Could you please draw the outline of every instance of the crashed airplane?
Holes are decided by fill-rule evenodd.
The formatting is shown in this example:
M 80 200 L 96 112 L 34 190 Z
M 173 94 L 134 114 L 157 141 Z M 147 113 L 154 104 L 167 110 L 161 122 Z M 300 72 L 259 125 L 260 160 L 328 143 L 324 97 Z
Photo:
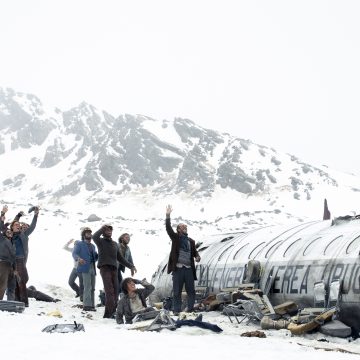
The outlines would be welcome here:
M 324 305 L 328 303 L 331 286 L 335 281 L 340 284 L 338 300 L 339 319 L 359 333 L 360 329 L 360 216 L 347 216 L 331 220 L 313 221 L 290 226 L 269 226 L 250 231 L 229 233 L 220 235 L 210 236 L 197 245 L 201 260 L 197 265 L 197 277 L 196 288 L 206 289 L 206 294 L 217 294 L 227 289 L 238 288 L 242 284 L 251 282 L 255 279 L 259 289 L 266 293 L 273 306 L 289 301 L 293 301 L 301 308 L 314 307 L 314 296 L 316 284 L 323 283 L 325 291 Z M 167 257 L 160 265 L 152 277 L 152 283 L 156 289 L 151 301 L 158 301 L 172 295 L 172 276 L 167 274 Z M 260 265 L 258 274 L 251 265 L 255 262 Z

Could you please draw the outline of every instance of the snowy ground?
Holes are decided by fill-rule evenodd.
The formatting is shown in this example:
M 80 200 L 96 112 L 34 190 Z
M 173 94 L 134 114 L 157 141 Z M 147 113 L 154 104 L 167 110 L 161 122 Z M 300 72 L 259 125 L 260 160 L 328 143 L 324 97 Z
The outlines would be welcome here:
M 223 332 L 219 334 L 193 327 L 183 327 L 174 331 L 164 330 L 159 333 L 152 333 L 129 329 L 127 325 L 118 326 L 114 320 L 103 319 L 103 307 L 90 316 L 74 305 L 81 304 L 67 284 L 67 280 L 73 265 L 71 254 L 61 248 L 71 238 L 79 239 L 80 226 L 90 226 L 96 231 L 104 222 L 111 222 L 114 226 L 114 240 L 123 232 L 128 232 L 133 235 L 130 244 L 138 271 L 136 277 L 140 279 L 145 277 L 149 280 L 162 259 L 168 254 L 170 247 L 168 238 L 165 232 L 163 219 L 151 221 L 134 221 L 118 219 L 101 214 L 104 220 L 89 224 L 77 215 L 41 210 L 37 228 L 30 237 L 30 248 L 28 266 L 30 279 L 28 285 L 35 285 L 37 289 L 62 300 L 57 303 L 43 303 L 30 298 L 30 306 L 21 314 L 0 312 L 1 353 L 3 357 L 12 356 L 19 360 L 33 359 L 42 360 L 71 359 L 78 358 L 103 360 L 110 359 L 124 359 L 127 355 L 132 359 L 164 359 L 168 357 L 177 359 L 205 357 L 209 359 L 223 359 L 229 357 L 246 357 L 286 359 L 348 359 L 360 355 L 360 339 L 349 343 L 346 339 L 327 338 L 328 342 L 317 341 L 326 337 L 319 333 L 302 337 L 294 337 L 286 330 L 274 331 L 265 331 L 267 338 L 245 338 L 240 336 L 243 332 L 253 330 L 257 327 L 232 324 L 227 317 L 215 312 L 204 313 L 203 320 L 222 327 Z M 46 326 L 57 323 L 73 323 L 73 321 L 84 324 L 85 332 L 66 334 L 50 334 L 40 331 Z M 195 233 L 197 229 L 194 224 L 190 229 L 196 240 L 203 233 L 211 233 L 211 229 L 204 229 Z M 96 296 L 103 285 L 99 273 L 97 277 Z M 26 208 L 16 206 L 9 215 L 10 220 L 20 210 Z M 57 310 L 62 314 L 62 318 L 57 318 L 47 314 Z M 27 215 L 24 220 L 30 222 L 33 215 Z M 315 350 L 329 348 L 335 351 Z M 347 352 L 341 352 L 337 349 L 342 349 Z M 130 276 L 127 271 L 124 276 Z
M 360 339 L 350 342 L 346 339 L 330 338 L 318 333 L 301 337 L 293 337 L 288 330 L 265 330 L 266 338 L 249 338 L 240 336 L 243 332 L 258 329 L 255 325 L 238 325 L 230 322 L 228 318 L 218 312 L 203 313 L 203 320 L 217 325 L 223 329 L 222 333 L 215 333 L 208 330 L 184 326 L 174 331 L 166 330 L 159 332 L 146 332 L 130 329 L 128 325 L 117 325 L 115 320 L 103 319 L 103 307 L 97 308 L 97 312 L 86 313 L 76 306 L 80 301 L 74 298 L 71 290 L 52 286 L 37 289 L 63 300 L 57 303 L 46 303 L 30 299 L 30 307 L 23 313 L 0 312 L 1 352 L 3 356 L 13 356 L 20 360 L 34 359 L 41 360 L 49 359 L 58 360 L 79 358 L 90 359 L 122 359 L 128 356 L 132 359 L 164 359 L 168 357 L 176 359 L 205 357 L 209 359 L 222 359 L 228 357 L 246 357 L 294 360 L 299 359 L 349 359 L 360 355 Z M 85 332 L 69 333 L 42 333 L 42 329 L 49 325 L 59 323 L 73 323 L 73 321 L 84 324 Z M 61 312 L 62 318 L 51 316 L 51 312 Z M 325 339 L 330 342 L 317 341 Z

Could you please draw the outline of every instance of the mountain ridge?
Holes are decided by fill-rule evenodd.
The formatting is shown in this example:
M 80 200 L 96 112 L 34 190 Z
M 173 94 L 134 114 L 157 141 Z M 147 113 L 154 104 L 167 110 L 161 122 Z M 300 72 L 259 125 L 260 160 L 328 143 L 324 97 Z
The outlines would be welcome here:
M 17 197 L 19 193 L 25 194 L 32 203 L 62 204 L 74 197 L 81 197 L 85 204 L 110 205 L 114 198 L 137 197 L 139 202 L 153 204 L 158 200 L 179 198 L 195 202 L 199 205 L 213 203 L 225 192 L 235 201 L 253 200 L 262 211 L 281 210 L 290 202 L 294 208 L 299 207 L 298 215 L 316 201 L 319 209 L 323 198 L 337 192 L 346 194 L 346 198 L 359 197 L 360 179 L 354 176 L 342 174 L 322 166 L 315 166 L 303 162 L 293 155 L 281 153 L 272 148 L 256 144 L 250 141 L 201 127 L 190 119 L 157 120 L 147 116 L 126 114 L 116 117 L 85 102 L 69 110 L 47 109 L 36 96 L 0 88 L 0 157 L 13 165 L 0 173 L 1 198 Z M 246 207 L 240 206 L 236 212 L 246 212 Z

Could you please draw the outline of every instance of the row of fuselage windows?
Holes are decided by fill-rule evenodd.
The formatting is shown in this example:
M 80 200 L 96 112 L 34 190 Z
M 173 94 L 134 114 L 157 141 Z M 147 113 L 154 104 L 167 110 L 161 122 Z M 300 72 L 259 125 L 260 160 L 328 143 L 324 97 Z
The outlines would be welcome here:
M 331 255 L 334 251 L 341 243 L 343 239 L 343 235 L 340 235 L 329 241 L 327 241 L 322 252 L 323 255 Z M 302 238 L 298 238 L 290 243 L 283 252 L 283 257 L 288 257 L 294 254 L 295 252 L 300 250 L 297 245 L 302 241 Z M 321 240 L 325 240 L 321 237 L 317 237 L 310 241 L 302 252 L 304 257 L 309 254 L 319 245 Z M 356 236 L 345 248 L 345 253 L 349 254 L 356 250 L 358 251 L 360 244 L 360 236 Z M 266 242 L 262 242 L 256 245 L 248 254 L 248 259 L 253 259 L 257 257 L 264 248 L 266 246 Z M 245 253 L 249 251 L 250 243 L 248 242 L 241 246 L 233 255 L 233 260 L 240 259 L 238 258 L 244 257 Z M 275 252 L 282 245 L 283 241 L 278 241 L 270 246 L 268 250 L 266 251 L 265 258 L 267 258 Z M 234 248 L 234 244 L 231 244 L 224 249 L 218 256 L 218 261 L 219 261 Z M 209 247 L 199 248 L 200 253 Z
M 338 246 L 343 238 L 343 235 L 339 235 L 326 244 L 323 251 L 323 255 L 327 255 L 331 254 L 334 249 Z M 352 240 L 346 247 L 345 254 L 349 254 L 355 251 L 359 251 L 360 243 L 360 235 Z M 302 239 L 303 238 L 299 238 L 291 242 L 291 243 L 285 250 L 282 257 L 289 257 L 297 250 L 297 246 Z M 316 247 L 323 238 L 321 237 L 317 237 L 310 242 L 303 251 L 303 256 L 310 254 L 312 250 Z M 254 259 L 262 251 L 265 246 L 266 242 L 262 242 L 254 247 L 249 254 L 247 259 Z M 249 248 L 250 243 L 246 243 L 237 250 L 233 256 L 233 260 L 240 259 Z M 276 251 L 283 241 L 278 241 L 270 246 L 268 250 L 266 251 L 265 258 L 267 258 Z M 231 244 L 224 249 L 220 254 L 217 261 L 219 261 L 228 253 L 233 249 L 234 245 L 235 244 Z M 200 253 L 209 248 L 208 246 L 198 249 L 199 253 Z M 227 241 L 233 239 L 230 237 L 222 240 L 223 243 Z M 161 272 L 162 274 L 164 272 L 167 266 L 167 262 L 163 268 Z

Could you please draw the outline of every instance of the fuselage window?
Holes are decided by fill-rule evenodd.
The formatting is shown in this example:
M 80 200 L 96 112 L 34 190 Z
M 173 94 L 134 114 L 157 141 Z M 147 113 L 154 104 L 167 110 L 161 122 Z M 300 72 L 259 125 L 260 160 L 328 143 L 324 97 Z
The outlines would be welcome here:
M 230 237 L 227 237 L 221 240 L 221 242 L 225 242 L 234 238 L 233 236 L 228 236 Z
M 266 253 L 265 258 L 269 258 L 268 257 L 270 253 L 278 244 L 282 242 L 283 241 L 279 241 L 277 242 L 270 247 Z
M 161 272 L 161 273 L 165 273 L 164 272 L 167 266 L 167 263 L 166 263 L 163 268 Z
M 208 248 L 208 246 L 204 247 L 203 247 L 199 249 L 198 248 L 198 252 L 201 252 Z
M 233 258 L 233 260 L 237 259 L 245 248 L 250 244 L 248 243 L 247 243 L 238 250 L 237 251 L 234 255 Z
M 317 238 L 310 242 L 309 246 L 308 244 L 303 253 L 304 257 L 305 256 L 310 253 L 311 250 L 315 247 L 316 243 L 320 238 L 321 240 L 321 237 Z
M 326 255 L 330 254 L 336 247 L 337 245 L 338 247 L 339 241 L 343 238 L 342 234 L 341 236 L 339 236 L 334 239 L 325 247 L 324 252 L 323 254 Z
M 231 245 L 224 250 L 220 255 L 218 259 L 219 262 L 221 259 L 227 251 L 233 247 L 234 245 L 233 244 Z
M 263 242 L 261 243 L 254 248 L 251 252 L 248 257 L 248 259 L 254 259 L 262 249 L 262 248 L 265 243 L 266 242 Z M 258 251 L 256 253 L 256 250 L 260 250 Z M 260 249 L 258 248 L 261 247 Z
M 302 239 L 300 238 L 296 240 L 288 246 L 288 247 L 285 251 L 283 255 L 283 257 L 286 257 L 292 254 L 292 253 L 295 248 L 295 244 L 296 244 Z
M 346 250 L 346 253 L 349 254 L 353 252 L 355 250 L 359 249 L 360 245 L 360 236 L 359 236 L 355 238 L 348 246 Z

